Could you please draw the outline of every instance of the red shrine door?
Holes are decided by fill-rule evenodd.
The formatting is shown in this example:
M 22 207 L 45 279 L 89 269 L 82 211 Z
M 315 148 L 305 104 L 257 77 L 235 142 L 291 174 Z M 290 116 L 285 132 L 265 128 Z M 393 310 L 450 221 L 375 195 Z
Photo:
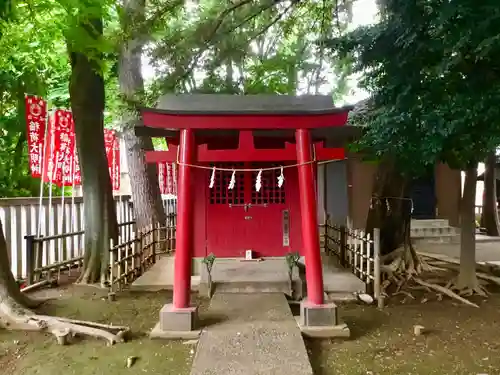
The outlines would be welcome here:
M 289 240 L 289 220 L 286 202 L 285 186 L 278 187 L 277 179 L 282 171 L 278 170 L 264 170 L 261 177 L 262 186 L 259 192 L 256 191 L 255 186 L 258 171 L 236 172 L 234 189 L 228 189 L 232 175 L 231 171 L 216 171 L 214 185 L 208 194 L 207 219 L 207 253 L 213 253 L 219 257 L 245 257 L 245 250 L 252 250 L 257 257 L 283 256 L 288 252 Z M 269 167 L 269 164 L 239 164 L 218 164 L 217 167 L 228 168 L 245 168 L 249 169 Z

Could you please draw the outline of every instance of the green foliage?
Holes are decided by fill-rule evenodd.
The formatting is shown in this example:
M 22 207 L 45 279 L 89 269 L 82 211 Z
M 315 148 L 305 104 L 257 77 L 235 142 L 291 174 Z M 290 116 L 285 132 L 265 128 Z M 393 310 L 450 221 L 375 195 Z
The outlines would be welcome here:
M 157 95 L 167 92 L 190 92 L 252 94 L 263 93 L 294 94 L 298 92 L 316 93 L 326 84 L 333 86 L 332 94 L 336 97 L 342 96 L 348 90 L 346 78 L 349 71 L 346 61 L 324 53 L 324 46 L 316 41 L 338 35 L 346 27 L 350 14 L 349 2 L 294 2 L 242 1 L 230 6 L 222 2 L 202 1 L 198 8 L 185 8 L 178 10 L 175 17 L 170 18 L 162 32 L 157 34 L 155 42 L 147 50 L 159 77 L 150 89 Z
M 358 145 L 375 158 L 392 157 L 401 170 L 410 173 L 422 173 L 429 166 L 441 160 L 456 168 L 463 168 L 483 160 L 489 151 L 500 143 L 500 108 L 497 104 L 500 98 L 500 9 L 494 1 L 476 2 L 468 0 L 445 1 L 435 0 L 410 2 L 403 0 L 385 0 L 381 8 L 381 21 L 376 25 L 360 28 L 344 37 L 331 40 L 328 47 L 353 61 L 356 71 L 363 73 L 362 86 L 371 92 L 372 96 L 363 120 L 368 126 L 367 133 Z
M 211 253 L 202 259 L 202 263 L 206 266 L 208 274 L 211 274 L 211 271 L 214 263 L 216 259 L 216 256 L 212 253 Z
M 350 1 L 326 2 L 243 1 L 234 3 L 205 0 L 199 2 L 196 6 L 176 0 L 154 0 L 147 3 L 145 19 L 136 19 L 121 31 L 120 22 L 124 16 L 122 6 L 108 0 L 38 0 L 7 2 L 0 14 L 0 81 L 1 105 L 0 129 L 2 136 L 0 151 L 9 161 L 0 166 L 0 183 L 2 196 L 23 195 L 38 195 L 38 181 L 30 178 L 27 165 L 23 99 L 24 93 L 36 94 L 48 99 L 50 108 L 70 108 L 68 86 L 71 69 L 68 51 L 81 52 L 98 61 L 106 83 L 106 109 L 104 114 L 106 127 L 119 128 L 122 114 L 131 105 L 120 98 L 117 69 L 119 44 L 134 35 L 149 43 L 146 52 L 157 69 L 158 79 L 134 100 L 134 104 L 152 105 L 163 92 L 209 92 L 293 94 L 297 92 L 317 93 L 334 79 L 332 93 L 335 99 L 347 91 L 348 60 L 338 55 L 325 54 L 324 44 L 315 42 L 337 36 L 345 29 L 350 16 Z M 104 21 L 104 37 L 95 39 L 90 20 L 101 16 Z M 154 147 L 165 148 L 164 142 L 156 141 Z M 13 158 L 13 153 L 18 152 L 20 156 Z
M 290 276 L 292 274 L 294 267 L 297 267 L 300 259 L 300 254 L 297 252 L 290 252 L 286 254 L 285 259 L 289 272 Z
M 11 2 L 9 12 L 0 21 L 0 90 L 1 96 L 0 129 L 1 135 L 0 152 L 3 162 L 0 166 L 0 197 L 23 196 L 39 196 L 39 181 L 30 177 L 28 166 L 26 136 L 26 127 L 24 115 L 24 93 L 43 96 L 49 103 L 49 108 L 70 108 L 68 84 L 71 69 L 67 51 L 67 43 L 72 41 L 81 48 L 90 49 L 96 47 L 85 43 L 88 32 L 77 25 L 77 16 L 71 8 L 78 3 L 67 0 L 62 1 L 41 0 L 34 2 Z M 117 81 L 109 67 L 105 72 L 108 88 L 106 92 L 109 99 L 105 119 L 107 124 L 112 125 L 112 117 L 118 106 Z M 89 11 L 92 15 L 102 2 L 97 0 L 89 4 Z M 109 42 L 102 41 L 103 45 L 98 47 L 101 51 L 110 52 Z M 116 27 L 112 27 L 112 20 L 108 19 L 110 33 L 116 32 Z M 54 187 L 54 194 L 61 194 L 60 189 Z M 104 66 L 113 66 L 103 59 Z M 72 190 L 66 187 L 65 194 Z M 112 40 L 111 35 L 107 37 Z

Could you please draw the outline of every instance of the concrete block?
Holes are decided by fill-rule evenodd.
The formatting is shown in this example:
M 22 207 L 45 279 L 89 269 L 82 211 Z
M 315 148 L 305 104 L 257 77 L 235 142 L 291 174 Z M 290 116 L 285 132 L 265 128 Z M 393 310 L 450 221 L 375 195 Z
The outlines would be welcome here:
M 159 314 L 159 318 L 160 329 L 163 331 L 193 331 L 197 329 L 198 317 L 198 309 L 196 306 L 192 307 L 179 309 L 174 307 L 172 304 L 166 304 L 161 309 Z
M 300 325 L 306 327 L 317 327 L 336 326 L 338 323 L 337 310 L 336 312 L 337 306 L 331 302 L 320 305 L 312 304 L 306 300 L 301 302 L 300 309 Z
M 350 338 L 350 329 L 345 323 L 341 323 L 334 326 L 318 326 L 312 327 L 302 326 L 300 323 L 300 317 L 296 317 L 298 318 L 298 325 L 302 333 L 305 337 L 318 339 L 337 338 Z
M 160 321 L 155 326 L 150 333 L 150 338 L 153 339 L 177 340 L 195 340 L 199 338 L 202 330 L 182 331 L 163 331 L 160 327 Z

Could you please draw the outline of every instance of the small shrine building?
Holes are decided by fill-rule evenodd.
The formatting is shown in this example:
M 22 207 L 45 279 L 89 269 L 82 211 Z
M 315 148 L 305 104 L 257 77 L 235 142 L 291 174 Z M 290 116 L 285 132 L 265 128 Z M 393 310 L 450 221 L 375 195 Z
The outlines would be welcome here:
M 166 312 L 179 316 L 189 316 L 195 312 L 190 304 L 192 260 L 212 253 L 219 258 L 243 258 L 249 251 L 256 257 L 283 257 L 288 253 L 297 251 L 305 257 L 307 290 L 307 309 L 325 309 L 317 209 L 318 187 L 317 164 L 328 164 L 345 159 L 344 144 L 359 133 L 360 129 L 346 125 L 348 114 L 352 107 L 334 108 L 331 96 L 242 95 L 208 94 L 188 94 L 183 95 L 167 95 L 161 98 L 156 108 L 143 108 L 142 113 L 143 125 L 135 128 L 137 136 L 162 137 L 167 139 L 168 151 L 146 151 L 147 163 L 172 162 L 178 163 L 177 200 L 177 224 L 174 274 L 173 303 Z M 347 195 L 339 203 L 347 208 Z M 335 178 L 334 168 L 326 179 Z M 180 319 L 169 319 L 179 324 Z

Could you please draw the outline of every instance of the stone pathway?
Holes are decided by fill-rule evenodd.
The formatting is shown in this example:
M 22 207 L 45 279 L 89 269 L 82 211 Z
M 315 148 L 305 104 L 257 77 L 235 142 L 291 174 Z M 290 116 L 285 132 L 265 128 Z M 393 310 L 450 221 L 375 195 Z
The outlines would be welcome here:
M 294 375 L 313 375 L 312 370 L 302 336 L 284 295 L 280 293 L 244 294 L 236 293 L 220 293 L 216 292 L 212 299 L 209 310 L 200 317 L 204 320 L 208 320 L 208 327 L 202 332 L 192 366 L 191 375 L 273 375 L 277 374 Z
M 476 262 L 493 262 L 500 261 L 500 242 L 476 242 Z M 460 257 L 460 244 L 421 244 L 416 247 L 418 252 L 437 254 L 459 259 Z

